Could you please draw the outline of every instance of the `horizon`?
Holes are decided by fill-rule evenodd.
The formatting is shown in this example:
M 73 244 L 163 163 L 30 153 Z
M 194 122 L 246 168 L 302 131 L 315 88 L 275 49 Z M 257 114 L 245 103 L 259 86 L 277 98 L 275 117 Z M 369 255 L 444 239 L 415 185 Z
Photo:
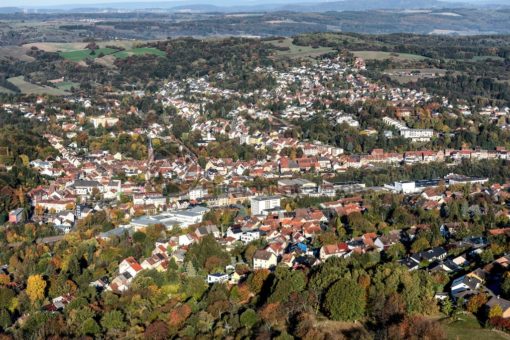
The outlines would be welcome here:
M 143 3 L 152 4 L 156 3 L 161 4 L 171 4 L 182 5 L 186 3 L 193 4 L 202 4 L 222 6 L 243 6 L 258 5 L 294 3 L 310 3 L 316 1 L 306 0 L 252 0 L 246 1 L 241 4 L 230 0 L 145 0 L 91 0 L 87 1 L 81 0 L 50 0 L 46 1 L 42 4 L 40 0 L 24 0 L 22 5 L 12 0 L 0 0 L 0 7 L 36 8 L 42 8 L 58 6 L 85 6 L 90 7 L 90 5 L 107 6 L 110 4 L 120 4 L 124 3 L 128 4 L 133 3 L 141 4 Z M 501 0 L 439 0 L 444 2 L 459 3 L 501 3 Z M 348 1 L 346 0 L 316 0 L 322 3 L 341 1 Z

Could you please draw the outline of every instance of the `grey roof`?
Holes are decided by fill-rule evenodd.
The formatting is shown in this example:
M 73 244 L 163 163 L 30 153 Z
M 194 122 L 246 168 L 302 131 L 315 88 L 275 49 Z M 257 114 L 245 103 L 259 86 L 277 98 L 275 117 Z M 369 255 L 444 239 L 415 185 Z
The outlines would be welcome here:
M 499 297 L 500 296 L 492 296 L 486 305 L 490 308 L 496 305 L 499 305 L 504 312 L 510 308 L 510 301 Z
M 266 260 L 266 261 L 270 259 L 273 254 L 274 256 L 274 254 L 265 250 L 257 250 L 254 255 L 253 258 L 255 259 Z
M 74 187 L 97 187 L 102 185 L 97 181 L 83 180 L 75 180 L 73 184 Z
M 255 201 L 260 201 L 271 200 L 280 199 L 280 196 L 258 196 L 250 198 Z

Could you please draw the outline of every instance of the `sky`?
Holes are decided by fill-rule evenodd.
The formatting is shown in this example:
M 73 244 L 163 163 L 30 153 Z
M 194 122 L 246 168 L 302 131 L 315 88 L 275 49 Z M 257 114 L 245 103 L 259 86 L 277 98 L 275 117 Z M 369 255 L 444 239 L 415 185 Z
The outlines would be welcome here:
M 59 5 L 78 4 L 111 3 L 120 2 L 124 3 L 129 2 L 136 2 L 140 3 L 147 2 L 147 3 L 154 2 L 185 2 L 181 0 L 132 0 L 0 0 L 0 7 L 41 7 Z M 239 1 L 238 4 L 244 3 L 248 4 L 248 2 L 252 3 L 263 3 L 265 4 L 273 2 L 288 2 L 290 1 L 274 0 L 253 0 L 251 1 Z M 487 0 L 445 0 L 443 1 L 460 2 L 487 2 Z M 193 1 L 194 3 L 198 2 L 214 4 L 217 2 L 213 0 L 204 0 L 202 1 Z M 296 0 L 292 2 L 313 2 L 318 0 Z M 326 1 L 328 0 L 321 0 Z

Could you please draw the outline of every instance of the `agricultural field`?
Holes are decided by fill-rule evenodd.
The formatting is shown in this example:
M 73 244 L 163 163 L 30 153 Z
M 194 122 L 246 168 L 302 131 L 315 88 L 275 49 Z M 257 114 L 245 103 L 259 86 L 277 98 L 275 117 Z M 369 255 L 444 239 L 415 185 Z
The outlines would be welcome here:
M 18 87 L 23 94 L 28 94 L 41 95 L 45 94 L 59 96 L 64 95 L 68 95 L 69 93 L 60 89 L 54 88 L 53 87 L 36 85 L 26 81 L 22 75 L 17 77 L 13 77 L 6 80 Z
M 384 74 L 388 75 L 392 79 L 403 84 L 411 82 L 415 82 L 421 79 L 441 77 L 446 74 L 447 70 L 443 69 L 439 69 L 433 68 L 435 69 L 428 68 L 426 69 L 414 68 L 412 69 L 393 69 L 385 71 Z
M 57 52 L 64 58 L 71 61 L 79 62 L 89 58 L 93 59 L 104 58 L 104 56 L 111 56 L 122 59 L 131 56 L 148 54 L 165 57 L 166 53 L 155 48 L 147 47 L 137 47 L 141 44 L 149 42 L 147 41 L 125 40 L 118 40 L 113 41 L 105 41 L 97 42 L 99 48 L 92 53 L 90 49 L 86 49 L 87 43 L 83 42 L 61 43 L 46 43 L 48 42 L 25 44 L 19 49 L 27 51 L 31 48 L 34 47 L 47 52 Z M 105 58 L 106 64 L 112 65 L 112 58 Z M 2 53 L 0 49 L 0 57 Z M 113 48 L 118 46 L 118 49 Z
M 66 52 L 60 52 L 59 55 L 68 60 L 76 62 L 82 61 L 88 58 L 94 59 L 100 56 L 113 54 L 117 50 L 110 48 L 100 48 L 96 50 L 91 50 L 87 49 L 70 51 Z
M 57 83 L 55 85 L 56 87 L 61 90 L 66 91 L 71 91 L 72 87 L 76 89 L 80 87 L 80 84 L 75 82 L 67 81 L 63 81 L 65 82 Z
M 0 87 L 0 94 L 14 94 L 14 91 L 11 90 L 3 87 Z
M 426 57 L 414 54 L 400 53 L 389 52 L 375 51 L 351 51 L 354 55 L 354 56 L 362 58 L 366 60 L 378 60 L 383 61 L 381 60 L 404 61 L 416 61 L 428 59 Z
M 30 62 L 35 60 L 34 58 L 26 54 L 28 50 L 22 47 L 16 46 L 10 46 L 8 47 L 0 47 L 0 59 L 12 59 L 19 60 L 27 62 Z
M 470 59 L 467 59 L 467 61 L 471 61 L 476 62 L 491 60 L 498 61 L 504 61 L 505 59 L 501 57 L 495 56 L 476 56 Z
M 120 59 L 126 58 L 130 56 L 137 55 L 143 55 L 148 54 L 157 56 L 161 57 L 165 57 L 166 53 L 163 51 L 159 50 L 155 48 L 147 47 L 140 47 L 138 48 L 134 48 L 127 50 L 117 52 L 113 54 L 116 58 L 122 58 Z
M 286 38 L 284 39 L 269 41 L 269 43 L 276 47 L 282 48 L 288 48 L 288 50 L 275 50 L 276 57 L 281 58 L 302 59 L 300 58 L 309 59 L 313 59 L 329 53 L 336 52 L 336 50 L 332 48 L 328 47 L 320 47 L 316 48 L 309 46 L 299 46 L 294 44 L 292 38 Z

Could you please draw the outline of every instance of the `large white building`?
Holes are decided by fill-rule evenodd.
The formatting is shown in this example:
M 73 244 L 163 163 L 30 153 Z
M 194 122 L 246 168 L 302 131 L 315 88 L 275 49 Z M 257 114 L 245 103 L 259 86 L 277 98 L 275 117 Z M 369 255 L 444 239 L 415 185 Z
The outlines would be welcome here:
M 384 123 L 395 128 L 399 131 L 401 136 L 407 139 L 411 139 L 413 142 L 417 142 L 430 141 L 434 134 L 434 131 L 431 129 L 410 129 L 402 122 L 389 117 L 384 117 L 383 120 Z
M 401 129 L 400 132 L 401 136 L 402 136 L 407 139 L 412 139 L 413 142 L 425 141 L 429 141 L 433 136 L 434 133 L 432 129 L 411 129 L 405 128 L 407 129 Z
M 145 228 L 151 225 L 161 224 L 170 230 L 177 226 L 183 228 L 185 228 L 191 225 L 201 223 L 204 215 L 210 209 L 198 206 L 197 206 L 190 209 L 184 210 L 178 210 L 168 211 L 158 215 L 150 216 L 144 216 L 133 219 L 129 224 L 136 230 Z
M 267 211 L 272 209 L 279 208 L 281 204 L 281 198 L 278 196 L 260 196 L 251 198 L 251 215 L 262 215 L 267 214 Z

